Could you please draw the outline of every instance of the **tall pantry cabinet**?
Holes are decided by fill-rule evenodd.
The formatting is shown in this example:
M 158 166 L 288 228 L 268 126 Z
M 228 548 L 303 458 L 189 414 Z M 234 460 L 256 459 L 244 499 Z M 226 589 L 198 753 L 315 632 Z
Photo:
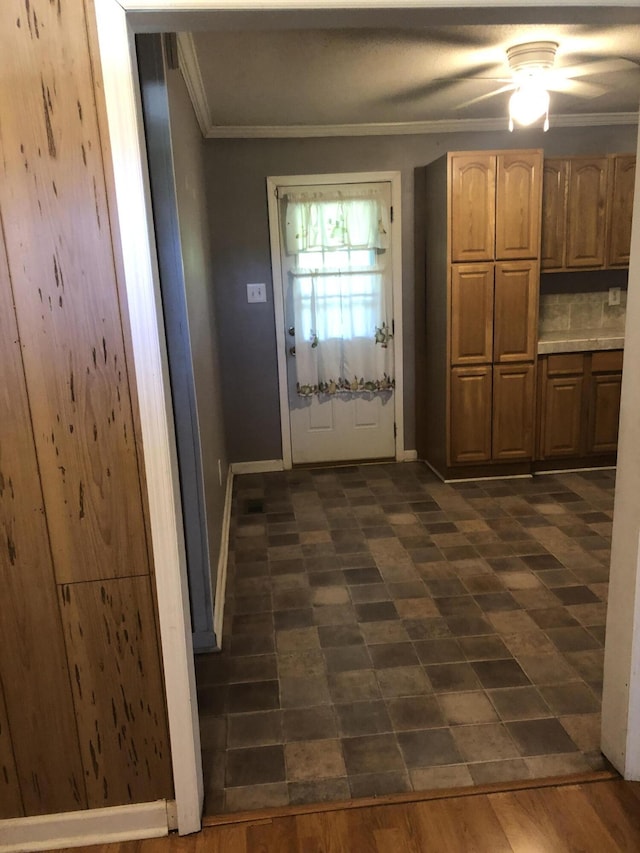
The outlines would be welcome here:
M 483 468 L 498 470 L 532 460 L 534 447 L 534 396 L 537 329 L 543 152 L 538 150 L 452 152 L 421 170 L 416 175 L 417 310 L 416 331 L 419 342 L 417 372 L 417 442 L 419 455 L 443 476 L 454 477 Z

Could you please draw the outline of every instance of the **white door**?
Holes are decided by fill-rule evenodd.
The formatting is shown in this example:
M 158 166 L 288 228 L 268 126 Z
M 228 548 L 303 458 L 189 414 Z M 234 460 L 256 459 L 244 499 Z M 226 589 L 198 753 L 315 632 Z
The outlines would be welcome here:
M 287 187 L 279 190 L 280 247 L 284 309 L 291 447 L 293 464 L 390 458 L 395 456 L 393 298 L 390 214 L 391 185 L 387 182 L 378 183 Z

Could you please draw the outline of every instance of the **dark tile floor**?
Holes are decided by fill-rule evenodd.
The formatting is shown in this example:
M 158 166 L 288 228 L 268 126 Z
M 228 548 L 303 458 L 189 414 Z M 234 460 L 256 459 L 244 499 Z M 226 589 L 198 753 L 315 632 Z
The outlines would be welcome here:
M 204 760 L 207 813 L 564 774 L 603 767 L 599 750 L 600 702 L 614 477 L 610 470 L 455 484 L 441 484 L 423 464 L 371 465 L 240 476 L 235 481 L 223 653 L 198 656 L 196 663 Z

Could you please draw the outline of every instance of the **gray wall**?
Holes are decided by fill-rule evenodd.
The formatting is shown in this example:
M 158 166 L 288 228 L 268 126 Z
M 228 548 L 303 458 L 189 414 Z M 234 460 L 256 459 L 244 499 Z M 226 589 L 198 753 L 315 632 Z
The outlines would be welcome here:
M 204 162 L 204 144 L 182 76 L 178 71 L 166 70 L 166 79 L 169 104 L 172 148 L 186 299 L 200 442 L 210 560 L 214 584 L 220 547 L 228 462 L 225 444 L 222 395 L 218 360 L 219 346 L 214 302 L 215 274 L 212 269 Z M 219 480 L 218 459 L 222 470 L 222 485 Z
M 275 331 L 265 177 L 274 175 L 395 170 L 402 172 L 402 224 L 405 405 L 405 448 L 415 448 L 414 383 L 414 338 L 413 171 L 449 151 L 503 148 L 543 148 L 547 156 L 636 151 L 636 127 L 553 128 L 545 135 L 541 130 L 489 133 L 311 139 L 243 140 L 210 140 L 206 142 L 207 169 L 213 264 L 220 334 L 222 379 L 229 460 L 240 461 L 281 458 Z M 267 282 L 269 299 L 266 305 L 247 305 L 245 283 Z

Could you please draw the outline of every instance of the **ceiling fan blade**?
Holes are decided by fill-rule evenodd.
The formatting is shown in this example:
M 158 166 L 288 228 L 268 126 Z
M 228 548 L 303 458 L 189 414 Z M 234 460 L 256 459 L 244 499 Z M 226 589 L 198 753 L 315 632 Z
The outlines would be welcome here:
M 610 88 L 599 84 L 585 82 L 581 80 L 575 80 L 571 78 L 560 78 L 550 83 L 546 86 L 549 91 L 559 92 L 585 98 L 595 98 L 603 95 L 610 91 Z
M 482 80 L 486 79 L 498 82 L 509 82 L 506 78 L 482 76 L 483 72 L 494 69 L 496 64 L 482 64 L 469 69 L 469 73 L 464 76 L 442 77 L 432 78 L 430 81 L 409 87 L 402 91 L 384 97 L 384 102 L 408 103 L 425 98 L 450 86 L 460 83 L 466 83 L 470 80 Z
M 492 91 L 457 105 L 456 109 L 462 109 L 503 93 L 514 90 L 516 87 L 512 82 Z
M 595 74 L 603 74 L 622 71 L 636 70 L 640 69 L 640 65 L 634 61 L 620 57 L 608 59 L 595 60 L 570 66 L 562 67 L 555 70 L 563 76 L 575 78 Z

